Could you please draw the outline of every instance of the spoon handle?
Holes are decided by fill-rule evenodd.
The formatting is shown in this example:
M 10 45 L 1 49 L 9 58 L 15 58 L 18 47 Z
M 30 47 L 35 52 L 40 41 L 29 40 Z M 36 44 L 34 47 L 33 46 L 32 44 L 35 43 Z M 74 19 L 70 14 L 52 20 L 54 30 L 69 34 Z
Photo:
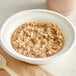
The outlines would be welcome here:
M 12 76 L 18 76 L 16 73 L 7 66 L 3 68 Z

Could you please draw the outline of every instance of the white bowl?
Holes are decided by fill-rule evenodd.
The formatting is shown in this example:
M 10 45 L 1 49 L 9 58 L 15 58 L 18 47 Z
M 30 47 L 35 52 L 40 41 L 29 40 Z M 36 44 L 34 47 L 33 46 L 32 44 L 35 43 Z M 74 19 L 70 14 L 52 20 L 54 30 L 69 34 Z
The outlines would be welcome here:
M 35 9 L 31 10 L 27 10 L 20 12 L 17 13 L 6 20 L 6 21 L 2 26 L 0 32 L 0 37 L 1 45 L 6 52 L 13 57 L 19 60 L 33 64 L 43 64 L 47 62 L 55 59 L 56 58 L 61 56 L 66 52 L 73 46 L 75 39 L 75 30 L 73 24 L 65 17 L 53 11 L 51 11 L 40 9 Z M 51 22 L 56 24 L 62 29 L 65 39 L 65 44 L 63 48 L 60 52 L 55 55 L 49 57 L 43 58 L 32 58 L 26 57 L 18 53 L 12 48 L 11 41 L 11 36 L 13 32 L 14 32 L 16 28 L 20 26 L 22 24 L 26 22 L 27 22 L 30 21 L 40 21 Z

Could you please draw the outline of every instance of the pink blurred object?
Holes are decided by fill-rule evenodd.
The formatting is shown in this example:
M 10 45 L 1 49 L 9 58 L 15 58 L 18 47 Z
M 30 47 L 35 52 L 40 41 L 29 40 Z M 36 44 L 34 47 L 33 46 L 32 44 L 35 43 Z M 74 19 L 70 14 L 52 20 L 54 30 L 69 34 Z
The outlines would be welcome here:
M 70 14 L 74 11 L 75 7 L 76 0 L 46 0 L 47 9 L 55 11 L 60 13 L 66 16 Z

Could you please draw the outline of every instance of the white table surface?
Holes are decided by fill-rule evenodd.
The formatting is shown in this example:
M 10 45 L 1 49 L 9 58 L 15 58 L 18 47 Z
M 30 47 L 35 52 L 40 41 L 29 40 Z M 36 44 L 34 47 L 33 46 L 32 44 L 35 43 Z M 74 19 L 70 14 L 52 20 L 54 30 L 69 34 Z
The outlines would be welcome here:
M 46 9 L 46 5 L 45 0 L 0 0 L 0 27 L 4 22 L 5 20 L 13 14 L 19 11 L 30 9 Z M 56 76 L 76 76 L 76 48 L 75 50 L 76 44 L 69 52 L 62 57 L 54 61 L 50 61 L 50 62 L 42 66 L 40 67 L 42 67 L 48 71 L 52 73 Z M 67 17 L 74 23 L 75 27 L 76 25 L 75 26 L 76 23 L 76 14 L 74 13 L 71 15 Z

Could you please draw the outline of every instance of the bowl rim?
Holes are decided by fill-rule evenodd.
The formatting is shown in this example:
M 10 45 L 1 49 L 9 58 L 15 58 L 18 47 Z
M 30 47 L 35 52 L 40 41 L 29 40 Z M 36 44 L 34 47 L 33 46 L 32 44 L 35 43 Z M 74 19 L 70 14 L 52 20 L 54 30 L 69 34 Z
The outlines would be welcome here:
M 72 48 L 74 46 L 75 42 L 75 37 L 76 39 L 75 34 L 75 28 L 73 24 L 69 19 L 62 15 L 54 11 L 42 9 L 33 9 L 29 10 L 26 10 L 18 12 L 14 14 L 6 20 L 2 26 L 1 25 L 0 32 L 0 44 L 5 51 L 11 56 L 19 60 L 24 61 L 25 61 L 25 59 L 33 61 L 33 60 L 37 61 L 41 61 L 51 59 L 51 60 L 57 57 L 55 55 L 47 57 L 41 58 L 37 58 L 27 57 L 22 55 L 20 55 L 24 57 L 19 57 L 15 55 L 8 51 L 3 42 L 4 42 L 2 38 L 2 32 L 3 28 L 6 24 L 7 23 L 8 23 L 10 19 L 21 13 L 28 12 L 37 11 L 41 11 L 55 14 L 55 15 L 59 16 L 68 22 L 69 22 L 73 30 L 74 34 L 73 40 L 74 39 L 70 48 L 68 48 L 68 50 Z M 62 56 L 63 55 L 69 51 L 67 51 L 65 52 L 64 53 L 57 56 L 58 57 Z

